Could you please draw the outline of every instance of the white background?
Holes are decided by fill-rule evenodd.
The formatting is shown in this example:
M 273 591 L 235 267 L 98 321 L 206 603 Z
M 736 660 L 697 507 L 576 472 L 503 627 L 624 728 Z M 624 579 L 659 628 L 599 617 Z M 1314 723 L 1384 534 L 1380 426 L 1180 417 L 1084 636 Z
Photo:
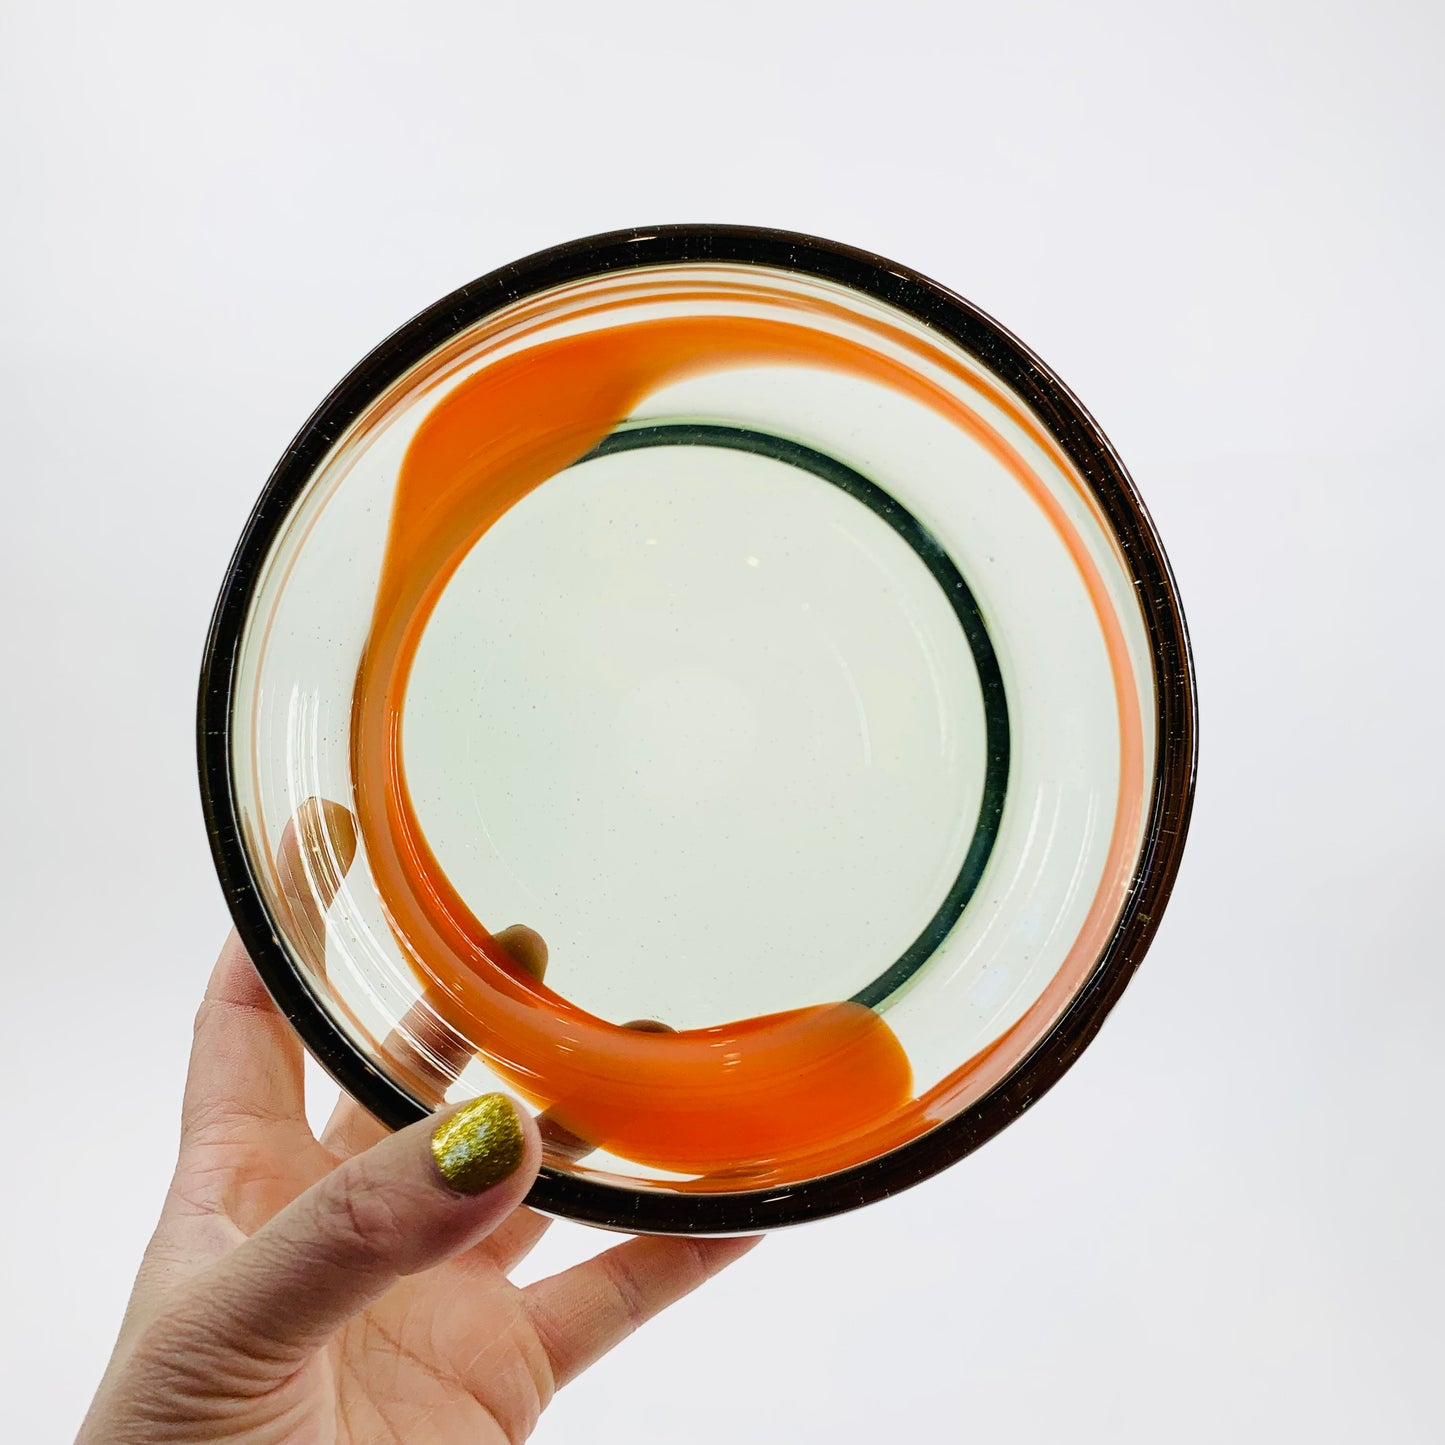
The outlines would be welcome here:
M 1091 1052 L 1037 1110 L 947 1176 L 885 1205 L 780 1236 L 563 1393 L 537 1435 L 544 1442 L 1110 1441 L 1434 1441 L 1442 1436 L 1442 1250 L 1441 649 L 1442 19 L 1428 0 L 1301 3 L 735 4 L 9 4 L 0 45 L 3 390 L 0 394 L 0 851 L 5 1017 L 0 1438 L 25 1443 L 69 1440 L 102 1365 L 167 1177 L 192 1009 L 227 922 L 199 820 L 192 733 L 195 679 L 210 606 L 247 509 L 295 429 L 338 376 L 397 323 L 471 276 L 565 237 L 656 220 L 737 220 L 813 231 L 894 255 L 966 293 L 1034 346 L 1086 400 L 1129 462 L 1175 560 L 1198 651 L 1204 744 L 1195 830 L 1175 899 L 1150 958 Z M 592 1240 L 562 1226 L 542 1262 L 572 1258 Z

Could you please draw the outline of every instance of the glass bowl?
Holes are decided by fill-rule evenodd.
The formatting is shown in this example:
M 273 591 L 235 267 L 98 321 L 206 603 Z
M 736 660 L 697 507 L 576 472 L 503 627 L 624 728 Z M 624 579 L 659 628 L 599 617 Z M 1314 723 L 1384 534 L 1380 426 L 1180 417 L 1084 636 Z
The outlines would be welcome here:
M 745 227 L 670 226 L 578 240 L 499 270 L 438 302 L 381 344 L 322 402 L 269 479 L 226 575 L 205 654 L 198 719 L 202 789 L 215 860 L 236 924 L 266 983 L 316 1057 L 367 1108 L 394 1127 L 500 1085 L 541 1114 L 546 1162 L 530 1201 L 543 1210 L 633 1232 L 750 1232 L 849 1209 L 898 1191 L 968 1154 L 1040 1097 L 1088 1044 L 1149 945 L 1177 870 L 1194 788 L 1195 715 L 1188 641 L 1166 557 L 1123 467 L 1096 424 L 1046 366 L 976 307 L 902 266 L 829 241 Z

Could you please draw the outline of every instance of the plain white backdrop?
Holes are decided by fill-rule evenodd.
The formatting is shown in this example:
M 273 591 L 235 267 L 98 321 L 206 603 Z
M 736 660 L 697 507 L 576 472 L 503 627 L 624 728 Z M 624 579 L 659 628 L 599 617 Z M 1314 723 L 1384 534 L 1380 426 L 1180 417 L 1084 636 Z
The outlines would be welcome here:
M 200 821 L 192 740 L 195 681 L 209 612 L 238 531 L 276 456 L 333 382 L 395 325 L 458 284 L 536 248 L 602 229 L 669 220 L 736 220 L 811 231 L 893 255 L 966 294 L 1040 351 L 1092 409 L 1131 467 L 1175 562 L 1198 653 L 1203 755 L 1194 833 L 1173 904 L 1148 961 L 1090 1052 L 1037 1110 L 944 1177 L 874 1209 L 781 1235 L 563 1392 L 536 1436 L 544 1442 L 1001 1442 L 1436 1441 L 1445 1433 L 1441 1114 L 1445 1099 L 1440 643 L 1443 13 L 1425 0 L 1164 4 L 686 3 L 105 5 L 7 0 L 0 39 L 0 716 L 6 1182 L 0 1192 L 0 1439 L 40 1444 L 70 1440 L 100 1372 L 167 1179 L 192 1011 L 227 923 Z M 549 1269 L 595 1246 L 586 1230 L 558 1225 L 536 1259 Z

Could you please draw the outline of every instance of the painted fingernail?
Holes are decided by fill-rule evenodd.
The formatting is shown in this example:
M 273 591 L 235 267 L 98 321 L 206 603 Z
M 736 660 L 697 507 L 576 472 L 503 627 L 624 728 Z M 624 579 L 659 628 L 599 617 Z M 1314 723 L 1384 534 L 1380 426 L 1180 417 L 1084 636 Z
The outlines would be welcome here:
M 510 1175 L 521 1162 L 525 1149 L 523 1129 L 512 1102 L 504 1094 L 492 1093 L 473 1100 L 439 1125 L 432 1135 L 431 1150 L 440 1172 L 454 1190 L 470 1196 L 479 1193 Z

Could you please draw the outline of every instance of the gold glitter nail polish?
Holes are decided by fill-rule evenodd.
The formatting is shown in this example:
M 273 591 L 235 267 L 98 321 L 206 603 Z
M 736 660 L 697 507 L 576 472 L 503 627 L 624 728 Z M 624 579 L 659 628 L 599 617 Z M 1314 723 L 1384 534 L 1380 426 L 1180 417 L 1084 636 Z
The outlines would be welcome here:
M 492 1093 L 480 1097 L 466 1105 L 438 1126 L 432 1135 L 431 1150 L 440 1172 L 452 1188 L 464 1194 L 477 1194 L 504 1179 L 520 1165 L 525 1149 L 525 1137 L 514 1106 L 504 1094 Z

